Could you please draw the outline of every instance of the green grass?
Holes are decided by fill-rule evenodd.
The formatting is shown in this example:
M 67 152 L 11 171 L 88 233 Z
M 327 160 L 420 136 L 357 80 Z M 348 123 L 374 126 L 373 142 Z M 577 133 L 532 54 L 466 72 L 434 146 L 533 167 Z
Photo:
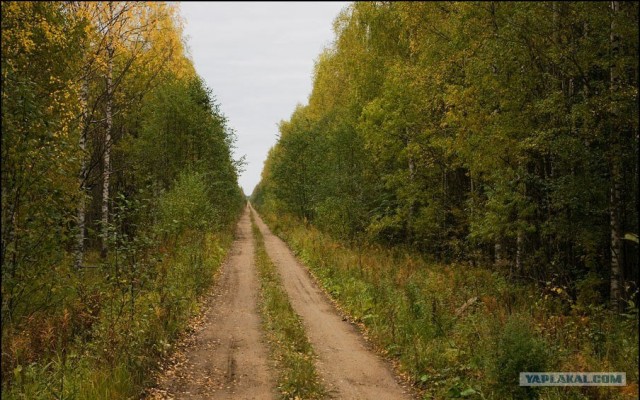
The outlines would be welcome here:
M 311 345 L 307 339 L 302 322 L 290 305 L 287 294 L 283 290 L 279 275 L 266 252 L 262 235 L 256 225 L 252 213 L 251 217 L 253 233 L 256 244 L 256 263 L 259 274 L 261 288 L 260 295 L 260 309 L 264 328 L 276 367 L 279 372 L 278 383 L 278 389 L 283 399 L 314 399 L 323 398 L 325 391 L 319 380 L 314 363 L 315 356 Z
M 515 399 L 526 398 L 560 399 L 636 399 L 638 394 L 638 315 L 614 316 L 599 306 L 584 307 L 556 288 L 543 289 L 531 284 L 515 284 L 491 269 L 461 265 L 444 265 L 426 261 L 418 255 L 401 250 L 369 245 L 359 249 L 350 247 L 313 228 L 285 216 L 262 213 L 273 231 L 285 239 L 296 254 L 310 269 L 326 290 L 354 320 L 363 324 L 367 334 L 379 350 L 399 362 L 401 373 L 427 398 Z M 518 373 L 530 368 L 551 371 L 607 371 L 626 372 L 628 385 L 624 388 L 606 387 L 571 387 L 525 390 L 517 385 Z M 473 298 L 478 298 L 462 311 L 461 307 Z
M 174 242 L 154 247 L 153 257 L 135 260 L 135 264 L 120 263 L 117 280 L 112 260 L 82 273 L 82 286 L 75 280 L 79 278 L 72 273 L 61 275 L 70 280 L 66 286 L 72 288 L 82 287 L 82 296 L 75 290 L 53 294 L 60 304 L 59 308 L 30 319 L 24 326 L 7 330 L 3 327 L 3 399 L 116 399 L 139 398 L 145 386 L 151 384 L 158 361 L 171 348 L 171 344 L 185 327 L 189 319 L 198 311 L 200 295 L 213 283 L 215 274 L 225 257 L 233 238 L 231 233 L 208 233 L 193 231 L 184 234 Z M 134 275 L 131 270 L 132 266 L 138 269 Z

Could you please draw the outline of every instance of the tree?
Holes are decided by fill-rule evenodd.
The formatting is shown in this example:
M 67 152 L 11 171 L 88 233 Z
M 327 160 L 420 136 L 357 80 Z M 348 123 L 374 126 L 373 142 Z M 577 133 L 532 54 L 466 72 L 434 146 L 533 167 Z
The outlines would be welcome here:
M 3 4 L 2 23 L 2 276 L 2 313 L 3 327 L 20 315 L 26 315 L 48 304 L 48 297 L 44 295 L 56 282 L 56 267 L 64 256 L 70 233 L 68 227 L 73 218 L 72 204 L 78 196 L 76 185 L 78 150 L 78 133 L 79 90 L 74 73 L 81 63 L 80 48 L 84 39 L 83 23 L 66 12 L 62 3 L 11 3 Z
M 444 261 L 461 260 L 491 264 L 514 279 L 557 280 L 571 287 L 590 271 L 609 281 L 612 305 L 620 299 L 625 275 L 637 282 L 637 250 L 624 236 L 634 237 L 638 222 L 637 152 L 638 146 L 637 89 L 637 3 L 392 3 L 354 3 L 335 19 L 336 42 L 321 54 L 316 65 L 313 90 L 307 106 L 299 107 L 282 126 L 282 136 L 270 153 L 257 194 L 279 211 L 312 216 L 314 224 L 342 238 L 366 232 L 369 240 L 408 245 Z M 304 154 L 307 160 L 314 157 L 305 146 L 323 155 L 313 163 L 313 187 L 302 190 L 300 174 L 310 169 L 292 154 Z

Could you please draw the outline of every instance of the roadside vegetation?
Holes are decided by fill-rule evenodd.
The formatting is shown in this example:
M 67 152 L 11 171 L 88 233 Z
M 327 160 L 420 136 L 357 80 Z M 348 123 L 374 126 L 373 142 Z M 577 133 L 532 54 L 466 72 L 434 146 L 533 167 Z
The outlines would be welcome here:
M 444 264 L 427 260 L 418 253 L 377 245 L 349 246 L 294 218 L 261 213 L 264 219 L 274 231 L 285 239 L 297 255 L 310 269 L 325 289 L 353 320 L 360 324 L 377 349 L 399 363 L 400 372 L 428 398 L 482 398 L 493 399 L 516 398 L 583 399 L 636 399 L 638 391 L 638 321 L 635 313 L 616 315 L 593 303 L 597 290 L 586 281 L 575 299 L 569 295 L 566 288 L 549 282 L 542 287 L 527 283 L 511 283 L 503 275 L 485 267 L 472 267 L 467 264 Z M 528 389 L 517 386 L 519 371 L 607 371 L 626 372 L 628 385 L 624 387 L 575 387 Z
M 253 213 L 251 213 L 252 229 L 256 245 L 255 254 L 261 289 L 259 305 L 265 331 L 278 376 L 277 386 L 282 399 L 317 399 L 324 398 L 325 392 L 315 368 L 315 355 L 311 345 L 307 339 L 302 321 L 292 308 L 287 295 L 282 286 L 281 279 L 275 267 L 266 252 L 263 237 L 255 223 Z
M 201 81 L 185 53 L 176 5 L 161 3 L 115 2 L 2 2 L 2 399 L 109 399 L 138 397 L 160 358 L 197 308 L 197 299 L 212 282 L 232 240 L 232 231 L 244 200 L 237 183 L 238 165 L 231 157 L 234 136 L 209 89 Z
M 637 398 L 639 270 L 638 225 L 638 48 L 638 2 L 355 2 L 344 9 L 334 22 L 335 39 L 317 58 L 312 92 L 306 104 L 297 106 L 289 119 L 280 123 L 280 135 L 265 162 L 261 181 L 252 193 L 252 202 L 274 231 L 284 236 L 334 297 L 356 320 L 363 322 L 379 347 L 401 363 L 401 368 L 427 397 L 546 398 Z M 518 386 L 517 373 L 527 371 L 626 371 L 629 384 L 624 388 L 525 389 Z

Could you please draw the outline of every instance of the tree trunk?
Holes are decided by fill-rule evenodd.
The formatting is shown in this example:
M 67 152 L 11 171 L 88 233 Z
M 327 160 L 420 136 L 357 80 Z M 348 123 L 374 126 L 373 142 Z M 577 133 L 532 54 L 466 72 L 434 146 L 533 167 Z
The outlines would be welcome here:
M 80 196 L 78 203 L 77 214 L 76 248 L 74 265 L 77 270 L 83 268 L 84 250 L 86 211 L 86 176 L 87 172 L 86 145 L 88 128 L 89 124 L 88 117 L 88 76 L 83 77 L 81 92 L 81 96 L 80 100 L 82 109 L 82 118 L 79 142 L 81 162 L 80 175 L 79 173 Z
M 406 137 L 405 146 L 408 151 L 408 167 L 411 190 L 413 192 L 415 184 L 416 166 L 413 156 L 412 151 L 409 147 L 411 143 L 411 138 L 409 130 L 405 127 L 405 133 Z M 413 232 L 414 230 L 415 208 L 415 202 L 413 198 L 410 201 L 408 213 L 407 230 L 407 241 L 409 245 L 412 245 L 414 236 Z
M 500 267 L 502 263 L 502 245 L 500 240 L 496 240 L 496 241 L 494 245 L 494 264 L 496 267 Z
M 621 183 L 622 179 L 620 135 L 616 122 L 616 113 L 615 98 L 616 92 L 619 88 L 619 78 L 616 66 L 619 50 L 619 38 L 616 32 L 616 20 L 620 5 L 618 1 L 611 1 L 612 14 L 610 38 L 611 54 L 610 79 L 611 108 L 610 139 L 610 176 L 611 180 L 610 193 L 610 225 L 611 233 L 610 238 L 611 264 L 610 299 L 613 310 L 618 310 L 622 307 L 621 296 L 621 289 L 624 280 L 623 273 L 623 264 L 622 239 L 623 235 L 621 222 L 622 208 Z
M 524 237 L 524 233 L 522 229 L 518 228 L 516 242 L 516 257 L 515 266 L 517 274 L 522 275 L 522 263 L 523 251 Z
M 621 296 L 621 287 L 623 283 L 623 265 L 622 240 L 621 215 L 620 211 L 621 205 L 621 196 L 620 171 L 615 160 L 612 166 L 611 177 L 610 200 L 610 218 L 611 240 L 610 246 L 611 254 L 611 304 L 613 309 L 618 309 L 622 306 L 620 302 Z
M 110 161 L 111 143 L 112 139 L 111 135 L 113 122 L 112 119 L 113 91 L 112 82 L 113 57 L 114 51 L 110 43 L 107 47 L 107 54 L 108 58 L 107 63 L 106 90 L 107 97 L 106 102 L 105 118 L 106 122 L 103 157 L 103 175 L 102 202 L 102 236 L 101 257 L 105 258 L 108 252 L 109 218 L 109 195 L 110 173 Z

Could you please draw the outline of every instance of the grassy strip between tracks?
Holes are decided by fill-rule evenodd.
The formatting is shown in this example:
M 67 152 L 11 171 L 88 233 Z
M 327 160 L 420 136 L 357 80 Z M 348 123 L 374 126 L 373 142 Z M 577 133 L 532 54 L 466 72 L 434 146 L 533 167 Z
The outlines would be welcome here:
M 282 398 L 291 399 L 297 398 L 312 399 L 322 398 L 325 392 L 320 382 L 314 363 L 315 356 L 311 345 L 307 339 L 301 319 L 293 310 L 275 267 L 266 252 L 263 238 L 251 214 L 253 234 L 256 242 L 256 264 L 258 269 L 261 289 L 259 306 L 262 317 L 264 330 L 269 343 L 270 350 L 279 372 L 278 381 L 278 389 Z

